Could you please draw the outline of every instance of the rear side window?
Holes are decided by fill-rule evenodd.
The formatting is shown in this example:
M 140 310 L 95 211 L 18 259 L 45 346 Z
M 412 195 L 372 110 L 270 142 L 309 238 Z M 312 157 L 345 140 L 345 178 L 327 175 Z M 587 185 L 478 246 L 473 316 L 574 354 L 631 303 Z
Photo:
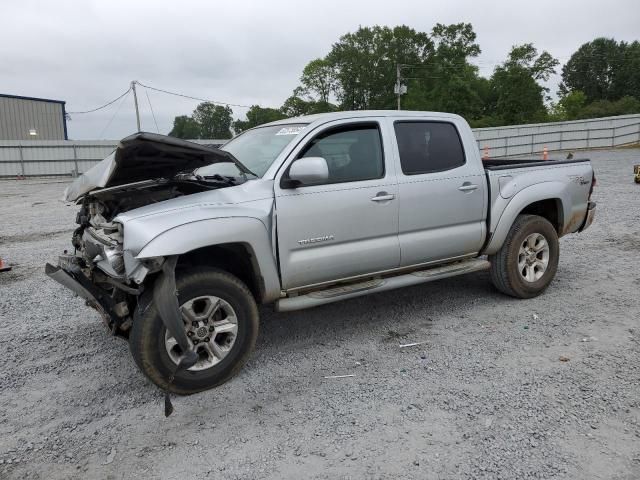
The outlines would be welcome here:
M 402 171 L 406 175 L 413 175 L 444 171 L 462 166 L 465 162 L 464 152 L 458 132 L 453 124 L 441 122 L 410 122 L 396 122 L 394 126 L 398 145 Z

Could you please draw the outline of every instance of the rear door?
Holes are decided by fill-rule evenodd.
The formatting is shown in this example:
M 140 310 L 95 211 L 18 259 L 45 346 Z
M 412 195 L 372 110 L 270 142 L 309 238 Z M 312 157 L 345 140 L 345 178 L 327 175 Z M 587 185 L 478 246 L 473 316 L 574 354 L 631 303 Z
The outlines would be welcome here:
M 379 118 L 332 122 L 313 131 L 311 136 L 292 152 L 293 161 L 305 157 L 324 157 L 329 167 L 329 180 L 324 184 L 282 189 L 281 179 L 285 177 L 292 162 L 290 161 L 276 178 L 275 190 L 276 204 L 278 249 L 283 288 L 289 289 L 351 277 L 398 267 L 400 260 L 398 237 L 398 191 L 393 156 L 388 154 L 392 149 L 389 132 L 384 136 L 382 130 L 386 126 Z
M 452 121 L 423 121 L 412 119 L 408 120 L 396 120 L 393 124 L 397 149 L 399 198 L 399 238 L 401 253 L 401 266 L 415 265 L 460 257 L 477 253 L 482 246 L 487 193 L 484 171 L 467 158 L 457 127 Z

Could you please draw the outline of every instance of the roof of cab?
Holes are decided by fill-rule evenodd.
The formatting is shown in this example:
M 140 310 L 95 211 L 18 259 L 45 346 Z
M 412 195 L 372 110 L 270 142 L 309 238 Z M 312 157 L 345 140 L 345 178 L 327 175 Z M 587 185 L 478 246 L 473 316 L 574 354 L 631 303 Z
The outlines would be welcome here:
M 358 111 L 341 111 L 308 115 L 284 119 L 260 125 L 259 127 L 297 123 L 305 123 L 309 124 L 315 122 L 324 123 L 329 121 L 353 118 L 380 117 L 407 117 L 449 119 L 461 119 L 460 115 L 441 112 L 394 110 L 360 110 Z

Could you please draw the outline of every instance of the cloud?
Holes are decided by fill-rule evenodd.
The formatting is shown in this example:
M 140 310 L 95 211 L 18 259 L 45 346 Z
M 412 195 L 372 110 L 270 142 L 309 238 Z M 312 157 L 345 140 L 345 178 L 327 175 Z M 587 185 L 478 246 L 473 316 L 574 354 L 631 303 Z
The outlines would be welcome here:
M 578 2 L 524 1 L 481 2 L 470 0 L 435 2 L 412 0 L 385 1 L 289 0 L 216 2 L 206 1 L 100 1 L 96 0 L 47 2 L 30 0 L 4 0 L 0 22 L 0 73 L 3 93 L 52 98 L 65 100 L 69 111 L 86 110 L 116 98 L 135 79 L 150 85 L 199 97 L 250 105 L 279 106 L 296 86 L 302 69 L 309 60 L 325 55 L 340 35 L 357 29 L 359 25 L 387 25 L 406 24 L 418 30 L 429 31 L 435 23 L 472 22 L 483 52 L 478 60 L 483 75 L 489 75 L 495 64 L 502 61 L 513 44 L 533 42 L 539 50 L 545 49 L 564 62 L 580 44 L 599 36 L 614 37 L 619 40 L 637 39 L 640 11 L 635 0 L 621 0 L 602 14 L 603 2 L 590 0 Z M 132 99 L 127 98 L 116 115 L 117 105 L 90 115 L 74 115 L 69 125 L 72 138 L 120 138 L 136 130 Z M 169 132 L 174 115 L 190 114 L 198 102 L 169 96 L 155 92 L 148 92 L 162 133 Z M 145 91 L 140 91 L 143 130 L 155 130 Z M 234 108 L 234 115 L 244 116 L 245 109 Z M 554 92 L 559 78 L 553 77 L 550 87 Z

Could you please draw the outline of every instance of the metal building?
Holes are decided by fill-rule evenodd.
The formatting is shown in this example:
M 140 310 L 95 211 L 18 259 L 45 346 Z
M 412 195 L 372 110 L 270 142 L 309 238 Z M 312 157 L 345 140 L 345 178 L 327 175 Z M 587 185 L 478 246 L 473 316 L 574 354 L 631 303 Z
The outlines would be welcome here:
M 0 94 L 0 140 L 67 140 L 67 131 L 65 105 L 65 101 L 21 96 Z

